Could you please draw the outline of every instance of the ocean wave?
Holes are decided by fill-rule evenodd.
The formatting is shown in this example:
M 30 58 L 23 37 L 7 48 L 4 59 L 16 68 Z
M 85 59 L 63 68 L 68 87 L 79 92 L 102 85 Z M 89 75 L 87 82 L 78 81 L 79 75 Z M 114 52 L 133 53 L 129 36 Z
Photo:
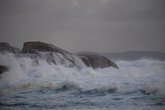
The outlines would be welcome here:
M 130 92 L 140 92 L 144 94 L 156 94 L 162 96 L 160 97 L 165 97 L 165 61 L 154 60 L 150 59 L 142 59 L 131 61 L 118 60 L 115 62 L 119 65 L 119 70 L 111 68 L 100 69 L 84 68 L 80 70 L 76 68 L 65 67 L 62 65 L 57 65 L 51 64 L 42 59 L 38 59 L 38 63 L 35 62 L 34 59 L 27 57 L 18 57 L 12 54 L 7 53 L 3 54 L 0 54 L 0 64 L 6 66 L 10 69 L 1 75 L 0 84 L 0 94 L 6 93 L 6 91 L 16 91 L 21 89 L 25 89 L 29 90 L 46 88 L 53 89 L 63 89 L 61 90 L 75 89 L 85 93 L 102 92 L 114 93 L 115 92 L 125 93 Z

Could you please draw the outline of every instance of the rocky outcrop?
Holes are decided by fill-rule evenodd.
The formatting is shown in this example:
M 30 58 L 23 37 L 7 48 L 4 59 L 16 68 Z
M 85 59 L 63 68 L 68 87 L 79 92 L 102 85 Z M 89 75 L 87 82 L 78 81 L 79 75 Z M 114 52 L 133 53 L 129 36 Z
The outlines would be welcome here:
M 102 68 L 111 67 L 118 68 L 118 66 L 116 64 L 105 57 L 94 53 L 84 53 L 78 54 L 76 55 L 69 52 L 53 45 L 53 44 L 44 43 L 44 42 L 37 41 L 35 42 L 25 42 L 23 46 L 21 53 L 20 50 L 16 48 L 11 46 L 7 43 L 1 42 L 0 45 L 0 52 L 9 52 L 14 53 L 15 56 L 20 57 L 29 57 L 33 59 L 36 63 L 37 64 L 40 59 L 45 60 L 50 64 L 54 64 L 59 65 L 57 64 L 63 65 L 67 67 L 75 67 L 82 68 L 88 66 L 86 67 L 98 68 Z M 3 66 L 1 66 L 1 72 L 0 70 L 1 74 L 2 72 L 7 70 L 8 69 Z
M 39 57 L 46 60 L 49 63 L 60 64 L 64 65 L 68 67 L 73 67 L 75 66 L 79 68 L 85 67 L 85 65 L 81 60 L 80 58 L 73 54 L 67 51 L 57 47 L 52 44 L 45 43 L 43 42 L 38 41 L 36 42 L 25 42 L 22 50 L 22 53 L 27 54 L 35 54 L 39 56 L 37 57 Z
M 113 67 L 118 69 L 118 66 L 116 64 L 105 57 L 94 53 L 80 53 L 82 54 L 78 54 L 78 55 L 86 65 L 86 66 L 94 68 L 100 68 Z
M 25 42 L 23 46 L 22 53 L 33 53 L 34 51 L 34 53 L 38 51 L 41 52 L 51 52 L 66 53 L 70 53 L 67 51 L 57 47 L 52 44 L 45 43 L 43 42 L 37 41 L 35 42 Z
M 4 42 L 0 42 L 0 51 L 1 53 L 6 52 L 14 53 L 15 54 L 20 53 L 20 49 L 19 49 L 15 47 L 10 46 L 9 43 Z

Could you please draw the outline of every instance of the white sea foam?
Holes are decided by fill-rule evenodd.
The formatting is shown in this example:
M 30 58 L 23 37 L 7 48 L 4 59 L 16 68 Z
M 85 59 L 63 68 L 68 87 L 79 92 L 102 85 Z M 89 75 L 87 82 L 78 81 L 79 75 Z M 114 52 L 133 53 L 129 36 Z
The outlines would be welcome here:
M 0 54 L 0 65 L 6 65 L 10 70 L 6 72 L 1 75 L 0 84 L 0 91 L 8 89 L 14 89 L 14 90 L 22 88 L 35 89 L 43 87 L 54 88 L 60 88 L 64 86 L 73 87 L 82 91 L 98 90 L 99 91 L 115 90 L 115 92 L 119 92 L 123 93 L 130 92 L 135 92 L 141 90 L 145 91 L 147 93 L 156 94 L 164 97 L 165 91 L 165 62 L 156 60 L 142 59 L 134 61 L 123 61 L 119 60 L 115 62 L 119 65 L 119 69 L 108 68 L 102 69 L 98 69 L 84 68 L 80 70 L 76 68 L 68 68 L 61 65 L 50 64 L 42 59 L 38 59 L 38 64 L 36 64 L 34 60 L 30 58 L 26 57 L 16 57 L 12 54 L 5 53 L 7 54 Z

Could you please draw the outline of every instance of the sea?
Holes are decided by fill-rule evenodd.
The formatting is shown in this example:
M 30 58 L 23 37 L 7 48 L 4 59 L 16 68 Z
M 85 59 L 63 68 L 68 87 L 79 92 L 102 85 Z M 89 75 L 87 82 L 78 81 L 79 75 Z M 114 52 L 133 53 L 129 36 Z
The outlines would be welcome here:
M 165 110 L 165 61 L 149 58 L 141 58 L 134 60 L 126 60 L 118 59 L 114 61 L 118 65 L 119 69 L 111 68 L 98 69 L 94 69 L 87 67 L 80 69 L 76 68 L 66 67 L 62 65 L 58 65 L 50 64 L 43 60 L 42 59 L 38 61 L 38 65 L 35 65 L 33 59 L 26 57 L 21 57 L 19 58 L 12 54 L 7 53 L 3 54 L 0 54 L 0 64 L 7 65 L 10 69 L 2 74 L 1 73 L 0 84 L 0 110 Z

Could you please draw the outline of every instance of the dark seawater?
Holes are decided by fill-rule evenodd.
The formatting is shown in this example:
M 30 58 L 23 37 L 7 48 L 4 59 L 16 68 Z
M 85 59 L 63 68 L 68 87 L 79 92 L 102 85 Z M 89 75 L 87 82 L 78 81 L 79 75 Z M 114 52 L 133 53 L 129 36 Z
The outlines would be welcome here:
M 102 69 L 98 69 L 94 70 L 90 68 L 85 68 L 81 70 L 74 68 L 67 68 L 63 66 L 59 65 L 52 65 L 42 60 L 40 61 L 38 66 L 34 65 L 32 59 L 28 58 L 16 58 L 10 54 L 5 55 L 0 55 L 0 63 L 6 65 L 10 67 L 9 71 L 1 75 L 0 84 L 0 110 L 165 110 L 165 61 L 154 60 L 150 59 L 142 59 L 131 61 L 118 60 L 114 63 L 118 63 L 119 69 L 108 68 Z

